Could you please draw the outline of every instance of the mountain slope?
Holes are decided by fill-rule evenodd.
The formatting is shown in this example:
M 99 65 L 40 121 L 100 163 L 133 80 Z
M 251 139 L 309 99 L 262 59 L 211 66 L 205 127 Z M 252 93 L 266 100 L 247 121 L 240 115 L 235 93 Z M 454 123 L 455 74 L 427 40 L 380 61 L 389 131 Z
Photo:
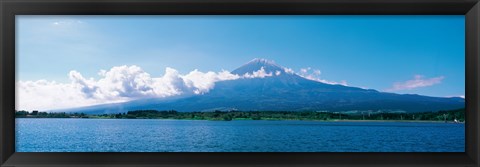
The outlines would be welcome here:
M 257 111 L 267 110 L 272 111 L 303 111 L 307 110 L 320 111 L 349 111 L 356 110 L 417 112 L 455 109 L 464 107 L 464 99 L 460 98 L 446 98 L 422 96 L 418 95 L 386 93 L 370 89 L 364 89 L 339 85 L 332 85 L 310 80 L 289 72 L 285 68 L 278 65 L 271 61 L 263 59 L 255 59 L 231 72 L 240 76 L 251 76 L 255 74 L 262 73 L 264 77 L 245 77 L 240 79 L 217 82 L 214 88 L 205 94 L 186 97 L 166 99 L 147 99 L 115 104 L 100 105 L 73 109 L 61 110 L 68 112 L 82 112 L 92 114 L 125 112 L 131 110 L 149 109 L 162 110 L 194 111 L 232 110 Z

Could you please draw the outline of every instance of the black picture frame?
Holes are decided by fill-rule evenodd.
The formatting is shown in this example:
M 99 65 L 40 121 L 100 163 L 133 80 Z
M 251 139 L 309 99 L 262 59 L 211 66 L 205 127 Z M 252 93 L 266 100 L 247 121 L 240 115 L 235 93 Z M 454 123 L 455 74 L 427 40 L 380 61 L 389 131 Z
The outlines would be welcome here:
M 0 161 L 1 166 L 117 166 L 396 166 L 433 166 L 438 167 L 447 166 L 478 167 L 480 160 L 479 130 L 480 114 L 479 98 L 480 46 L 480 5 L 478 0 L 0 0 L 1 24 L 0 39 L 1 37 L 0 76 Z M 15 152 L 15 120 L 14 116 L 15 104 L 15 15 L 166 15 L 188 15 L 286 15 L 326 14 L 343 15 L 375 15 L 379 14 L 400 15 L 465 15 L 466 31 L 466 70 L 466 149 L 465 153 L 27 153 Z

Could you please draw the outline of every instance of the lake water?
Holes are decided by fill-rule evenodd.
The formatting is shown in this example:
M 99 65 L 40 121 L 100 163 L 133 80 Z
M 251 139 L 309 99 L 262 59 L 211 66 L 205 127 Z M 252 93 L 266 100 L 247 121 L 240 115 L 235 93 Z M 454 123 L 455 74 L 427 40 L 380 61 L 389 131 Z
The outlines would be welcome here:
M 465 124 L 435 123 L 387 122 L 332 122 L 310 121 L 213 121 L 179 120 L 133 119 L 46 119 L 16 118 L 16 146 L 17 152 L 465 152 Z

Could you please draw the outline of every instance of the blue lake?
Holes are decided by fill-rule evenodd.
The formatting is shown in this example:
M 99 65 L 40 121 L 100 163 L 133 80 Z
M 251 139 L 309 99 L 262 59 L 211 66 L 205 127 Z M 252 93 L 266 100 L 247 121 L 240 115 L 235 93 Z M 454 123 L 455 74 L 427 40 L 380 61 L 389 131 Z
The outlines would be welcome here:
M 16 152 L 465 152 L 465 124 L 435 123 L 393 122 L 332 122 L 310 121 L 214 121 L 180 120 L 134 119 L 50 119 L 16 118 Z

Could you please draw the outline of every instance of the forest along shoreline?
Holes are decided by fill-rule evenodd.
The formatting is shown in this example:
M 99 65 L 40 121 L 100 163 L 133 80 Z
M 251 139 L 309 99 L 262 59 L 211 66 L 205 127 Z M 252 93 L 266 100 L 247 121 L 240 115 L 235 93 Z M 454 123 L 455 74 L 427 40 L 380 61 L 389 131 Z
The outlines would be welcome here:
M 141 110 L 129 111 L 125 113 L 109 114 L 94 114 L 90 115 L 82 113 L 53 113 L 34 111 L 16 111 L 15 118 L 72 118 L 95 119 L 165 119 L 188 120 L 204 120 L 221 121 L 244 120 L 294 120 L 317 121 L 331 121 L 354 122 L 432 122 L 463 123 L 465 120 L 465 108 L 460 109 L 431 112 L 401 113 L 383 112 L 364 112 L 360 111 L 354 112 L 336 112 L 314 111 L 224 111 L 202 112 L 180 112 L 173 110 L 164 111 L 150 110 Z

